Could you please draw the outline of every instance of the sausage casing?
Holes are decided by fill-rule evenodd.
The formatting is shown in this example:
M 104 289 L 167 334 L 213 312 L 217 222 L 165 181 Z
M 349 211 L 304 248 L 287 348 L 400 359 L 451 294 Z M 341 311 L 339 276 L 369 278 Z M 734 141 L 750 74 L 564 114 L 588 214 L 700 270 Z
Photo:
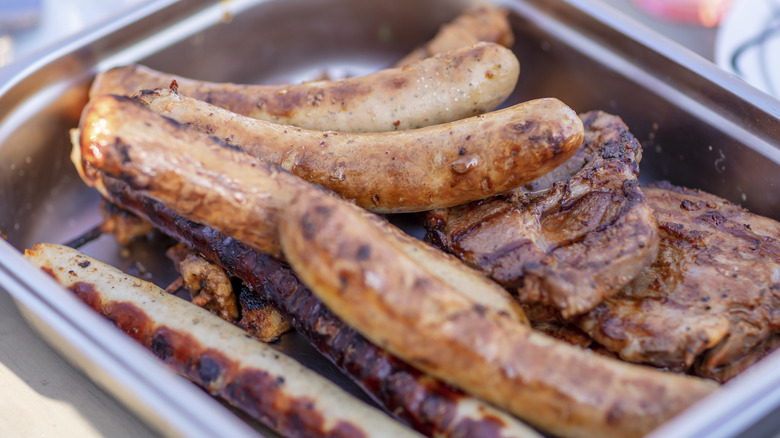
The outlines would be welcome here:
M 414 366 L 472 394 L 482 398 L 553 434 L 567 436 L 641 436 L 712 391 L 717 385 L 712 382 L 615 361 L 553 339 L 500 315 L 453 291 L 418 263 L 406 257 L 386 242 L 382 230 L 373 226 L 354 205 L 312 194 L 302 194 L 285 212 L 286 219 L 280 226 L 280 236 L 285 256 L 300 278 L 333 312 L 366 337 Z
M 503 102 L 514 90 L 519 74 L 520 64 L 512 51 L 496 43 L 483 42 L 471 46 L 458 48 L 414 63 L 402 68 L 391 68 L 367 75 L 339 80 L 329 80 L 280 85 L 246 85 L 199 81 L 157 71 L 138 65 L 117 67 L 99 74 L 91 87 L 90 94 L 92 98 L 105 94 L 131 95 L 143 89 L 168 88 L 174 79 L 180 93 L 253 118 L 316 130 L 332 130 L 346 132 L 376 132 L 415 128 L 448 122 L 490 111 Z
M 170 294 L 150 283 L 128 275 L 113 267 L 64 246 L 48 244 L 38 244 L 26 252 L 27 258 L 53 276 L 56 280 L 147 348 L 171 368 L 202 386 L 212 394 L 221 397 L 283 435 L 296 437 L 315 436 L 362 437 L 375 436 L 419 436 L 382 413 L 355 399 L 332 383 L 267 345 L 250 338 L 242 330 L 202 309 Z
M 417 370 L 370 342 L 334 315 L 305 285 L 301 284 L 287 264 L 247 247 L 241 242 L 226 236 L 213 229 L 182 218 L 160 203 L 135 193 L 124 184 L 110 177 L 100 175 L 112 201 L 148 220 L 157 228 L 178 241 L 184 242 L 207 258 L 227 269 L 262 296 L 267 297 L 294 327 L 297 333 L 304 337 L 319 351 L 337 366 L 380 405 L 423 434 L 436 437 L 535 438 L 539 435 L 520 421 L 474 397 L 469 396 Z
M 299 178 L 272 164 L 261 161 L 212 138 L 161 116 L 129 98 L 105 95 L 91 101 L 82 118 L 80 131 L 75 131 L 72 159 L 84 181 L 110 197 L 99 172 L 116 177 L 141 194 L 157 199 L 184 217 L 215 228 L 255 249 L 277 257 L 281 256 L 278 238 L 278 227 L 283 209 L 303 192 L 315 191 L 324 196 L 338 197 L 333 193 Z M 448 255 L 406 235 L 373 215 L 364 212 L 384 230 L 396 247 L 418 262 L 428 266 L 451 284 L 453 289 L 496 311 L 522 322 L 528 322 L 520 307 L 505 290 L 481 274 Z
M 386 213 L 423 211 L 457 205 L 505 192 L 536 179 L 558 166 L 574 154 L 584 138 L 583 124 L 574 111 L 557 99 L 550 98 L 528 101 L 504 109 L 458 121 L 413 130 L 379 133 L 352 133 L 313 131 L 242 117 L 221 108 L 165 90 L 155 90 L 136 96 L 156 112 L 238 147 L 254 156 L 277 165 L 306 180 L 319 184 L 372 211 Z

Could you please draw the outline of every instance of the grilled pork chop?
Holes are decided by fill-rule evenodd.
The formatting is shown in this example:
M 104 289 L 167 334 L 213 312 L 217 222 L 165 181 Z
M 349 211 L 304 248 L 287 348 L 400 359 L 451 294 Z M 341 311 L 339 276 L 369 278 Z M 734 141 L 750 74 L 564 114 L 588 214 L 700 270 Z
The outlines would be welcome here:
M 426 222 L 426 239 L 487 274 L 510 290 L 516 290 L 521 301 L 554 306 L 566 318 L 587 312 L 628 283 L 655 258 L 658 244 L 657 226 L 651 210 L 637 184 L 642 148 L 619 117 L 600 112 L 590 112 L 580 116 L 585 126 L 585 141 L 578 152 L 551 175 L 509 194 L 429 213 Z
M 780 222 L 752 214 L 740 207 L 711 194 L 660 183 L 643 189 L 659 223 L 661 240 L 658 259 L 620 293 L 606 300 L 579 321 L 579 326 L 597 341 L 626 360 L 647 363 L 675 370 L 687 370 L 695 365 L 695 374 L 722 380 L 734 375 L 726 367 L 740 368 L 766 353 L 767 347 L 776 343 L 772 336 L 780 330 Z

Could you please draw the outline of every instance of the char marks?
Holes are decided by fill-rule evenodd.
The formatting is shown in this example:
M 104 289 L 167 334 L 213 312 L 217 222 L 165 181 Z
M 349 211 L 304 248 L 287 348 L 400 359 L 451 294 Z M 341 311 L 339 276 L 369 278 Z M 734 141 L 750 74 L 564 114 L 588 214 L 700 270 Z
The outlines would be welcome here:
M 657 226 L 637 182 L 641 146 L 618 117 L 601 112 L 591 112 L 580 116 L 585 127 L 585 141 L 576 154 L 558 168 L 538 180 L 507 194 L 448 209 L 437 210 L 428 214 L 426 239 L 481 270 L 506 287 L 516 291 L 521 301 L 555 306 L 566 318 L 583 314 L 619 290 L 654 259 L 657 248 Z M 516 127 L 531 138 L 551 144 L 560 144 L 557 133 L 546 126 L 531 123 Z M 538 153 L 557 153 L 543 150 Z

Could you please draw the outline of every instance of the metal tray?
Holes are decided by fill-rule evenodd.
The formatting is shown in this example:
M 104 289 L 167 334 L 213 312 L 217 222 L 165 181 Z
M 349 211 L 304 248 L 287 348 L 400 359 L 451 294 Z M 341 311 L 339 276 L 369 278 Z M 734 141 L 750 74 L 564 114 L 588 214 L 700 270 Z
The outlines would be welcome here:
M 75 126 L 95 72 L 116 65 L 135 62 L 184 76 L 219 81 L 268 83 L 308 80 L 325 71 L 333 75 L 358 74 L 385 67 L 434 34 L 439 25 L 458 14 L 469 2 L 442 0 L 399 0 L 391 2 L 356 0 L 187 0 L 153 0 L 119 19 L 79 35 L 54 48 L 0 71 L 0 236 L 0 286 L 11 295 L 29 322 L 52 346 L 159 432 L 173 436 L 246 436 L 263 430 L 237 419 L 231 411 L 166 370 L 147 353 L 22 259 L 19 252 L 38 241 L 65 242 L 98 223 L 98 195 L 79 180 L 69 160 L 68 130 Z M 645 147 L 641 180 L 667 179 L 677 184 L 700 188 L 740 203 L 756 213 L 780 220 L 780 103 L 596 0 L 507 0 L 517 41 L 514 48 L 522 67 L 519 85 L 508 103 L 544 96 L 556 96 L 578 111 L 601 109 L 622 116 Z M 657 436 L 762 436 L 780 427 L 780 417 L 769 415 L 780 407 L 780 354 L 773 354 L 655 432 Z M 89 254 L 165 286 L 174 275 L 155 242 L 133 243 L 128 258 L 108 235 L 82 248 Z M 278 346 L 356 393 L 355 387 L 296 336 L 286 336 Z

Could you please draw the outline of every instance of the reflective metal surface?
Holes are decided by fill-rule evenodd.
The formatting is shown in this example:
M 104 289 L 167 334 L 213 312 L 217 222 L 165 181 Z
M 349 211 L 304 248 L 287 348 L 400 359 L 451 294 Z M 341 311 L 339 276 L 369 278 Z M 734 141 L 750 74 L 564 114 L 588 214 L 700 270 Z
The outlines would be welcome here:
M 333 75 L 358 74 L 384 67 L 431 36 L 440 24 L 454 17 L 469 2 L 440 0 L 383 2 L 359 0 L 187 1 L 156 0 L 98 29 L 77 36 L 39 57 L 0 73 L 0 230 L 9 243 L 0 242 L 0 286 L 13 296 L 38 331 L 83 370 L 158 429 L 170 435 L 223 436 L 248 433 L 243 422 L 185 382 L 169 376 L 156 362 L 21 259 L 18 252 L 38 241 L 65 242 L 98 223 L 98 195 L 79 180 L 69 160 L 68 130 L 75 126 L 94 72 L 114 65 L 135 62 L 183 76 L 220 81 L 267 83 L 308 80 L 326 71 Z M 704 189 L 739 203 L 757 213 L 780 219 L 780 109 L 777 102 L 699 57 L 595 1 L 502 1 L 511 9 L 517 41 L 514 49 L 522 65 L 519 86 L 507 104 L 544 96 L 556 96 L 578 111 L 601 109 L 622 116 L 644 146 L 642 181 L 665 179 L 677 184 Z M 737 379 L 700 405 L 715 404 L 719 410 L 694 408 L 669 425 L 677 436 L 698 436 L 703 431 L 742 430 L 779 404 L 771 391 L 780 391 L 780 366 L 771 366 L 759 375 L 771 388 L 749 378 Z M 142 241 L 131 246 L 127 258 L 109 235 L 83 248 L 87 253 L 165 286 L 175 275 L 159 250 L 160 242 Z M 345 378 L 293 335 L 277 346 L 354 391 Z M 774 354 L 767 363 L 780 361 Z

